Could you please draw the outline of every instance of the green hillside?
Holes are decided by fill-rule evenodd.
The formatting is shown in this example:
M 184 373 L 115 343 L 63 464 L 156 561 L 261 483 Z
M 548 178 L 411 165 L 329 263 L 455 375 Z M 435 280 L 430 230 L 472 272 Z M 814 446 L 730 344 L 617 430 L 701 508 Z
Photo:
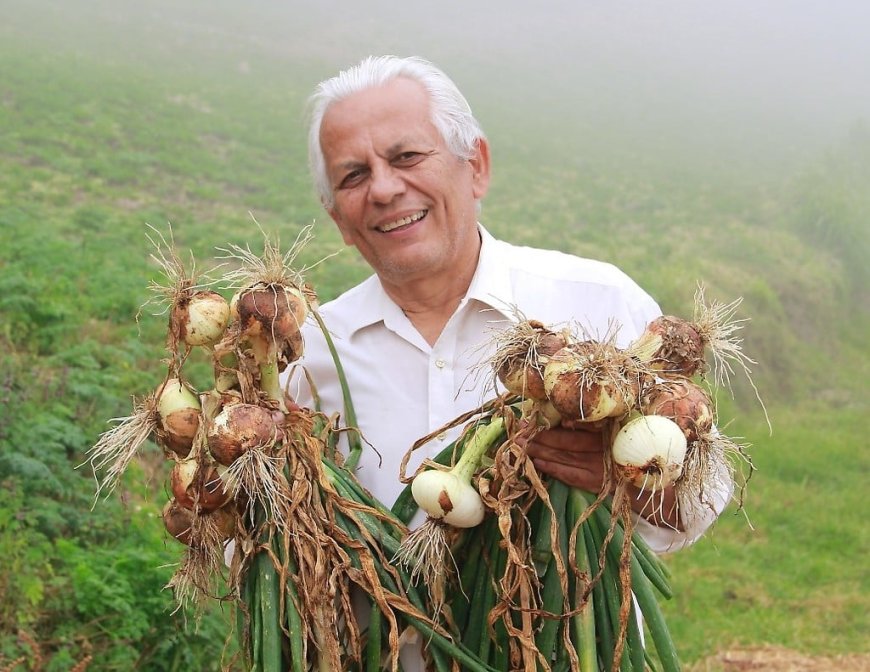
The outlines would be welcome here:
M 137 463 L 117 492 L 92 508 L 94 481 L 86 469 L 75 470 L 109 419 L 129 414 L 131 397 L 152 389 L 161 376 L 164 317 L 138 313 L 159 270 L 149 257 L 148 224 L 173 235 L 178 247 L 210 261 L 218 246 L 260 244 L 259 225 L 289 244 L 303 226 L 314 223 L 315 240 L 299 257 L 302 266 L 339 253 L 306 274 L 326 301 L 369 273 L 354 251 L 345 249 L 312 194 L 305 163 L 304 100 L 317 81 L 357 56 L 362 44 L 352 24 L 336 22 L 329 47 L 312 28 L 326 10 L 301 7 L 293 16 L 299 40 L 281 39 L 275 26 L 235 10 L 232 3 L 192 4 L 184 11 L 158 1 L 122 11 L 109 2 L 0 2 L 0 414 L 0 669 L 67 670 L 91 655 L 89 670 L 215 670 L 230 627 L 218 604 L 198 625 L 172 609 L 171 596 L 162 589 L 182 551 L 165 538 L 159 517 L 167 469 L 155 447 Z M 870 124 L 858 116 L 827 139 L 783 135 L 765 145 L 757 129 L 744 140 L 734 124 L 709 133 L 683 124 L 605 120 L 550 92 L 547 104 L 522 102 L 522 83 L 462 70 L 458 55 L 447 71 L 460 71 L 494 147 L 494 182 L 481 216 L 491 232 L 518 243 L 548 247 L 615 262 L 648 289 L 668 312 L 690 315 L 696 283 L 704 282 L 709 297 L 726 302 L 743 296 L 744 350 L 756 360 L 752 375 L 775 428 L 770 435 L 753 390 L 739 371 L 719 411 L 729 434 L 748 440 L 757 469 L 746 496 L 746 514 L 729 511 L 709 538 L 671 559 L 677 596 L 667 606 L 672 632 L 687 663 L 734 644 L 774 643 L 812 653 L 866 652 L 867 537 L 862 489 L 869 469 L 866 445 L 870 256 Z M 373 23 L 371 49 L 410 48 L 390 42 Z

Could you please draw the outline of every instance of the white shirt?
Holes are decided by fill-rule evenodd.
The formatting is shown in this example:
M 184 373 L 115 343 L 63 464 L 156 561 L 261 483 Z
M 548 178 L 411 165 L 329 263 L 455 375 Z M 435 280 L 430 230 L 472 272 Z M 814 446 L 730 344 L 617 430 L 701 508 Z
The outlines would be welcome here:
M 389 507 L 404 487 L 399 478 L 399 462 L 414 443 L 495 395 L 492 372 L 484 365 L 494 348 L 494 330 L 516 321 L 516 308 L 526 317 L 549 325 L 582 328 L 590 338 L 602 339 L 616 328 L 617 345 L 624 347 L 642 333 L 648 323 L 662 313 L 654 300 L 624 273 L 613 265 L 553 251 L 514 246 L 495 239 L 481 227 L 482 244 L 478 267 L 467 292 L 433 347 L 429 345 L 373 276 L 320 308 L 320 313 L 331 334 L 349 385 L 358 423 L 366 444 L 356 474 L 363 485 Z M 316 386 L 323 412 L 343 412 L 342 396 L 335 367 L 319 327 L 311 320 L 304 326 L 305 354 L 301 361 Z M 675 550 L 695 541 L 709 527 L 730 497 L 730 483 L 725 483 L 715 511 L 699 506 L 688 521 L 684 515 L 685 532 L 658 527 L 638 518 L 636 529 L 656 552 Z M 406 472 L 412 474 L 424 457 L 434 457 L 461 432 L 461 426 L 416 450 Z M 300 405 L 313 408 L 314 401 L 304 376 L 295 374 L 288 389 Z

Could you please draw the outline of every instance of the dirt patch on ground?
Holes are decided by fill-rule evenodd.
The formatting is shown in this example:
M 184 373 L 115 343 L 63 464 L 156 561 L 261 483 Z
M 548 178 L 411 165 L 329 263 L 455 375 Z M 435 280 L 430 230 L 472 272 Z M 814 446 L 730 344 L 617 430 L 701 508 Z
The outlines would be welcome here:
M 718 653 L 703 660 L 690 667 L 686 672 L 870 672 L 870 654 L 851 654 L 836 656 L 814 656 L 783 648 L 770 646 L 765 647 L 734 649 Z

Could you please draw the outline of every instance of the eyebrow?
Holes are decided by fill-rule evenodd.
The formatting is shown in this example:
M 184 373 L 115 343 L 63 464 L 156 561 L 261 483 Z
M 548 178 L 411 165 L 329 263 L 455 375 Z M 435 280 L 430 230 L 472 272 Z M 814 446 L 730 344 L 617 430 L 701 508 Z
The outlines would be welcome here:
M 415 142 L 412 138 L 405 137 L 395 142 L 386 149 L 386 156 L 393 156 L 401 152 L 406 147 L 414 142 Z M 365 167 L 367 163 L 353 160 L 349 160 L 338 164 L 337 163 L 336 168 L 342 171 L 354 170 Z
M 367 165 L 363 162 L 353 161 L 347 161 L 336 165 L 335 168 L 340 172 L 346 172 L 351 171 L 365 167 Z

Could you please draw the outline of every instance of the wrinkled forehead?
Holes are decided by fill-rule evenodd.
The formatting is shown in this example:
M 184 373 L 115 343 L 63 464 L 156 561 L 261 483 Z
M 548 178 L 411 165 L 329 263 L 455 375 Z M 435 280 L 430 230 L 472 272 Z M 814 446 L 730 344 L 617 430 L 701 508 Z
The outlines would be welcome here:
M 366 121 L 376 114 L 392 116 L 398 116 L 403 112 L 410 112 L 427 118 L 431 117 L 431 107 L 429 93 L 421 83 L 403 76 L 398 76 L 382 84 L 373 85 L 350 93 L 334 101 L 326 108 L 321 125 L 321 135 L 324 127 L 337 121 L 345 122 L 358 116 L 361 121 Z
M 440 135 L 431 120 L 429 94 L 422 85 L 415 81 L 401 77 L 383 84 L 353 93 L 333 103 L 325 112 L 320 130 L 320 145 L 328 161 L 348 151 L 356 151 L 370 146 L 380 151 L 398 144 L 423 141 L 436 142 L 440 140 Z

